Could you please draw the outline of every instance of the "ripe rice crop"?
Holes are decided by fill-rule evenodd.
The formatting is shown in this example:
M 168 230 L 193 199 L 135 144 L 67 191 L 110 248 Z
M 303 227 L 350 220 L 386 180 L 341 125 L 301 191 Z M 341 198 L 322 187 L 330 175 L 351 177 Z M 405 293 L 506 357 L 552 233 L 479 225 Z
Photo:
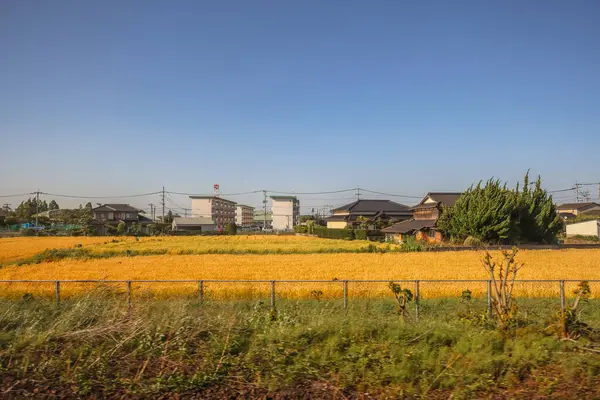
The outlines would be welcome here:
M 169 255 L 138 257 L 119 257 L 95 260 L 63 260 L 58 262 L 21 266 L 11 266 L 0 269 L 0 280 L 32 279 L 47 280 L 78 280 L 85 279 L 118 280 L 323 280 L 332 282 L 320 283 L 276 283 L 277 296 L 287 298 L 339 298 L 342 294 L 342 283 L 337 280 L 382 280 L 386 281 L 441 279 L 457 280 L 466 279 L 489 279 L 480 262 L 483 252 L 463 251 L 458 252 L 424 253 L 348 254 L 231 255 L 212 254 L 208 255 Z M 562 279 L 585 280 L 600 279 L 600 250 L 591 249 L 581 250 L 537 250 L 521 251 L 517 257 L 525 265 L 517 279 Z M 269 283 L 208 283 L 204 284 L 207 298 L 268 298 Z M 134 297 L 143 295 L 164 297 L 197 294 L 198 283 L 134 283 Z M 469 289 L 475 297 L 485 294 L 485 283 L 424 283 L 420 284 L 422 298 L 443 297 L 459 297 L 462 290 Z M 16 284 L 0 284 L 0 293 L 13 297 L 19 297 L 26 293 L 53 296 L 53 284 Z M 516 285 L 515 292 L 516 296 L 547 297 L 558 297 L 558 283 L 525 283 Z M 390 295 L 385 283 L 349 283 L 349 297 L 381 297 Z M 64 283 L 62 287 L 63 296 L 69 296 L 93 289 L 95 284 Z M 592 295 L 597 297 L 600 285 L 592 284 Z M 566 291 L 569 296 L 577 283 L 567 284 Z M 125 285 L 108 285 L 122 292 Z M 414 282 L 404 284 L 413 290 Z
M 29 257 L 39 253 L 49 248 L 72 248 L 80 244 L 86 248 L 94 244 L 101 244 L 111 240 L 111 238 L 103 237 L 19 237 L 15 238 L 0 238 L 0 264 L 7 262 Z
M 304 253 L 342 250 L 355 251 L 370 245 L 380 248 L 387 248 L 387 244 L 372 242 L 323 239 L 314 237 L 285 235 L 280 236 L 272 235 L 238 235 L 234 236 L 200 236 L 141 238 L 137 242 L 133 237 L 91 247 L 94 252 L 128 250 L 135 250 L 139 251 L 165 249 L 171 254 L 184 254 L 188 252 L 204 253 L 215 252 L 269 252 Z M 389 248 L 399 248 L 391 244 Z

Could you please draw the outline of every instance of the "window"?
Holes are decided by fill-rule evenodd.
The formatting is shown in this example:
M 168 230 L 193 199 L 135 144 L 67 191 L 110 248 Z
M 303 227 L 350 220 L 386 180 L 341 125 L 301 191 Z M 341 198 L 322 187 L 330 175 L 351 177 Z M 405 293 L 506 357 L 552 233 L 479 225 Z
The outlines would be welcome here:
M 434 229 L 430 229 L 432 230 L 429 230 L 428 234 L 429 238 L 434 239 L 436 238 L 436 231 Z

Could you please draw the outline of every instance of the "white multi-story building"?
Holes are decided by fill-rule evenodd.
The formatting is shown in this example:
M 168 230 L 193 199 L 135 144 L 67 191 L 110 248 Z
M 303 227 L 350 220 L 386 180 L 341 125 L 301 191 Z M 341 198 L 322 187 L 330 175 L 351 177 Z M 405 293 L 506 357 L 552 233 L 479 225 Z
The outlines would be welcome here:
M 214 222 L 218 230 L 222 230 L 229 224 L 236 222 L 236 202 L 214 196 L 190 196 L 192 204 L 192 217 L 203 217 L 212 219 Z
M 300 201 L 294 196 L 271 196 L 272 204 L 272 228 L 275 230 L 282 231 L 291 230 L 298 224 L 300 213 Z
M 254 214 L 254 208 L 246 205 L 237 204 L 236 209 L 236 225 L 243 227 L 248 227 L 253 224 Z

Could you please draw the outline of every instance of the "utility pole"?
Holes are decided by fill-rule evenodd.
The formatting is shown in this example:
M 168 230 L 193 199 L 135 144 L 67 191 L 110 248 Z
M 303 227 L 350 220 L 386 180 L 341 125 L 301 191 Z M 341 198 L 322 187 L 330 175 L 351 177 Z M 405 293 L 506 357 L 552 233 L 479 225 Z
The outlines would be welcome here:
M 162 221 L 160 222 L 164 223 L 165 219 L 165 189 L 163 185 L 162 190 L 162 198 L 161 202 L 162 206 Z
M 38 222 L 39 206 L 39 195 L 40 193 L 38 188 L 38 191 L 35 192 L 36 196 L 36 215 L 35 224 L 36 228 L 38 226 Z
M 266 190 L 263 190 L 263 230 L 266 229 L 267 217 L 266 213 L 267 207 L 267 194 Z
M 5 212 L 10 212 L 11 208 L 9 203 L 5 203 L 2 208 Z
M 151 218 L 154 222 L 155 218 L 154 205 L 153 203 L 149 203 L 150 208 L 151 212 Z
M 356 189 L 356 193 L 357 201 L 361 200 L 360 199 L 361 194 L 360 191 L 360 187 L 357 187 Z
M 579 204 L 580 200 L 580 194 L 579 187 L 580 189 L 580 184 L 576 182 L 575 186 L 576 190 L 576 200 Z

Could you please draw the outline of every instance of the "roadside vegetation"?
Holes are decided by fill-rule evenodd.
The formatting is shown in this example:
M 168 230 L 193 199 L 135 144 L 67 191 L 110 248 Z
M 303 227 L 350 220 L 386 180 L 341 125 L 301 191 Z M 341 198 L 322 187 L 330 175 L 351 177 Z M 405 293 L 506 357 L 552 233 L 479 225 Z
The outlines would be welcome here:
M 375 398 L 380 397 L 473 398 L 478 397 L 511 398 L 519 397 L 598 398 L 600 364 L 593 330 L 575 340 L 564 340 L 554 328 L 558 308 L 555 300 L 521 301 L 514 328 L 508 335 L 488 317 L 484 302 L 460 299 L 423 302 L 420 321 L 400 317 L 393 297 L 388 300 L 353 302 L 345 312 L 339 303 L 316 300 L 280 302 L 274 312 L 265 302 L 200 302 L 193 300 L 148 301 L 136 304 L 131 311 L 114 292 L 100 291 L 86 297 L 62 302 L 59 306 L 30 296 L 16 302 L 1 301 L 0 368 L 3 378 L 0 390 L 6 396 L 17 398 L 34 392 L 40 396 L 97 397 L 131 397 L 154 398 L 176 393 L 181 397 L 290 397 Z M 600 324 L 599 308 L 589 304 L 583 317 L 590 327 Z

